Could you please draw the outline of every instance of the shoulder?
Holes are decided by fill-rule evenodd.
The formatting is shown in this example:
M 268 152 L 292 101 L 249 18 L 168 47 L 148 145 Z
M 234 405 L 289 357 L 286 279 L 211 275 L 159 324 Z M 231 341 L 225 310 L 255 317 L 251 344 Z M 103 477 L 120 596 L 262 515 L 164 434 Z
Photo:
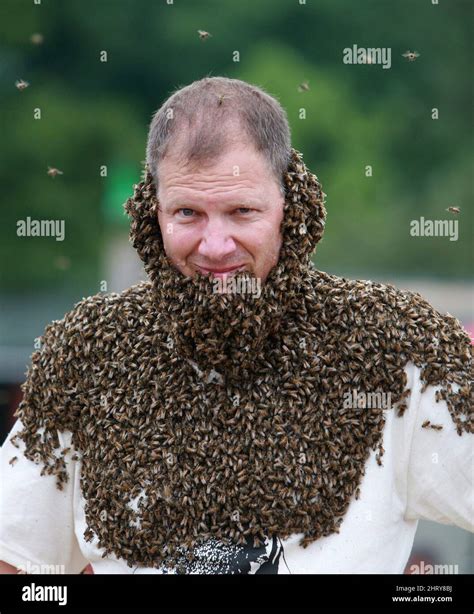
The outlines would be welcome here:
M 84 380 L 101 361 L 106 350 L 109 355 L 115 355 L 119 348 L 124 348 L 127 341 L 135 338 L 134 331 L 148 322 L 148 311 L 153 305 L 150 290 L 151 282 L 141 282 L 119 293 L 98 294 L 82 299 L 60 320 L 55 320 L 47 325 L 41 338 L 39 348 L 31 355 L 31 364 L 28 368 L 26 381 L 22 385 L 23 399 L 17 410 L 17 417 L 42 416 L 48 408 L 54 415 L 73 416 L 75 412 L 64 410 L 72 405 L 79 389 L 74 388 L 78 372 Z
M 459 417 L 470 411 L 472 360 L 472 346 L 470 338 L 457 318 L 448 313 L 442 314 L 418 293 L 399 289 L 389 284 L 374 283 L 366 280 L 350 280 L 314 271 L 311 276 L 314 286 L 312 305 L 315 326 L 322 326 L 327 336 L 336 335 L 338 346 L 343 346 L 349 358 L 356 358 L 371 363 L 375 360 L 382 364 L 387 382 L 399 375 L 401 369 L 410 361 L 419 368 L 423 392 L 429 386 L 443 385 L 437 396 L 446 400 L 450 412 L 460 431 L 473 429 L 472 425 Z
M 432 330 L 447 326 L 454 330 L 461 330 L 463 335 L 467 335 L 457 319 L 448 313 L 442 314 L 437 310 L 419 293 L 398 288 L 392 285 L 360 279 L 353 280 L 319 271 L 313 268 L 310 274 L 310 278 L 314 293 L 320 304 L 324 304 L 329 309 L 340 309 L 344 307 L 348 315 L 358 315 L 369 321 L 375 319 L 381 323 L 399 323 L 406 327 L 412 326 Z
M 147 316 L 153 307 L 151 295 L 151 282 L 141 282 L 119 293 L 100 293 L 84 298 L 78 302 L 61 319 L 50 322 L 45 328 L 40 340 L 40 347 L 31 355 L 31 365 L 29 372 L 44 372 L 46 377 L 49 371 L 62 372 L 61 367 L 67 365 L 74 358 L 84 359 L 93 356 L 93 350 L 97 349 L 107 340 L 114 344 L 120 343 L 123 336 L 147 322 Z
M 74 305 L 74 307 L 66 314 L 61 322 L 69 326 L 82 326 L 96 322 L 102 318 L 118 317 L 122 314 L 132 317 L 134 313 L 142 313 L 151 303 L 150 296 L 151 286 L 151 282 L 147 281 L 143 281 L 132 286 L 119 293 L 99 293 L 83 299 Z
M 98 326 L 102 327 L 122 319 L 130 323 L 152 307 L 151 292 L 151 282 L 143 281 L 132 286 L 119 293 L 99 293 L 86 297 L 79 301 L 59 320 L 54 320 L 45 327 L 43 338 L 52 341 L 61 337 L 68 338 L 78 333 L 85 339 L 95 336 Z

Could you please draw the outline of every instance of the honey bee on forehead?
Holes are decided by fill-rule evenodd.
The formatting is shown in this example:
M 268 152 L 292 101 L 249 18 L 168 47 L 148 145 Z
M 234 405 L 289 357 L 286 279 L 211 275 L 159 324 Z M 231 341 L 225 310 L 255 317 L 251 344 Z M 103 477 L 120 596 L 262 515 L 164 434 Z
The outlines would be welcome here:
M 413 61 L 417 59 L 420 55 L 418 52 L 414 51 L 413 52 L 408 50 L 403 55 L 402 53 L 403 57 L 404 57 L 408 59 L 408 61 Z
M 298 85 L 298 92 L 303 92 L 308 91 L 310 90 L 309 83 L 306 79 L 305 81 L 304 81 Z
M 30 84 L 26 81 L 22 79 L 20 79 L 15 82 L 15 84 L 16 88 L 21 91 L 27 88 Z
M 449 207 L 445 210 L 455 214 L 459 214 L 460 213 L 460 209 L 459 207 L 451 206 Z
M 50 177 L 54 178 L 58 175 L 62 175 L 63 173 L 62 171 L 56 168 L 52 167 L 48 167 L 48 169 L 47 173 Z
M 201 40 L 205 40 L 212 36 L 209 32 L 202 30 L 198 30 L 199 37 Z

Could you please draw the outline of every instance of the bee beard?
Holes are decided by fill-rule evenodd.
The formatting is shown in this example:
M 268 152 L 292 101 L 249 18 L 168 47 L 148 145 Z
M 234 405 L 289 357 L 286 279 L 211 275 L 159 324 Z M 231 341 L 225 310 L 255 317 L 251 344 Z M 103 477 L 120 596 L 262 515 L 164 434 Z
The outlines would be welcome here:
M 215 372 L 227 381 L 248 377 L 257 371 L 274 345 L 276 335 L 283 330 L 283 322 L 296 294 L 292 288 L 294 277 L 284 273 L 285 267 L 283 262 L 278 263 L 264 283 L 248 271 L 241 271 L 227 278 L 227 287 L 224 293 L 219 280 L 198 273 L 195 277 L 185 277 L 164 257 L 160 257 L 159 273 L 153 277 L 154 289 L 161 326 L 169 333 L 167 347 L 180 358 L 192 361 L 198 369 L 208 375 Z

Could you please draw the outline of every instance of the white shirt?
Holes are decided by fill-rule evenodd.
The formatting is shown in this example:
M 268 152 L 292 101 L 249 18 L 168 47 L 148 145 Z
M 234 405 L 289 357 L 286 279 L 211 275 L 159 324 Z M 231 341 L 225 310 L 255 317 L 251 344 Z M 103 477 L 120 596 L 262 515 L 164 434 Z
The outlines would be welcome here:
M 406 368 L 408 387 L 412 389 L 409 405 L 403 417 L 396 416 L 396 408 L 387 410 L 383 438 L 384 453 L 380 467 L 375 460 L 376 452 L 371 452 L 360 487 L 360 497 L 351 501 L 338 533 L 318 539 L 305 548 L 298 546 L 302 534 L 295 534 L 284 540 L 280 540 L 275 554 L 276 541 L 269 543 L 264 556 L 249 563 L 244 573 L 301 573 L 310 574 L 333 573 L 402 573 L 409 558 L 419 518 L 457 526 L 473 532 L 473 437 L 469 434 L 458 435 L 445 401 L 435 402 L 435 387 L 430 386 L 421 394 L 420 369 L 409 363 Z M 80 487 L 81 460 L 66 462 L 69 479 L 61 492 L 56 487 L 56 476 L 40 476 L 41 466 L 25 458 L 21 451 L 24 442 L 19 439 L 20 450 L 13 446 L 9 440 L 22 426 L 18 419 L 0 450 L 0 559 L 14 566 L 62 565 L 65 573 L 78 573 L 90 562 L 95 573 L 168 573 L 165 569 L 129 567 L 125 560 L 110 556 L 103 558 L 96 539 L 87 543 L 82 536 L 86 528 L 83 499 Z M 210 542 L 201 550 L 204 559 L 189 573 L 209 573 L 216 569 L 215 562 L 220 556 L 219 573 L 229 573 L 226 556 Z M 420 427 L 426 419 L 444 426 L 440 431 Z M 58 433 L 62 447 L 70 447 L 71 433 Z M 276 562 L 272 572 L 257 571 L 269 558 Z M 13 468 L 8 462 L 13 456 L 19 457 Z

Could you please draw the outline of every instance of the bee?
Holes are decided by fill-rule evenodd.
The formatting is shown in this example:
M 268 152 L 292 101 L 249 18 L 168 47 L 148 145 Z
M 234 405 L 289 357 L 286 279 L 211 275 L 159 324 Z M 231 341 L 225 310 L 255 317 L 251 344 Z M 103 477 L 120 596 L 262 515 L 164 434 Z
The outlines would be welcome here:
M 420 55 L 418 52 L 414 51 L 412 52 L 408 50 L 403 55 L 402 53 L 403 57 L 407 58 L 409 62 L 416 60 Z
M 16 88 L 21 91 L 27 88 L 30 84 L 22 79 L 20 79 L 15 82 L 15 84 Z
M 447 208 L 446 211 L 456 214 L 459 214 L 460 212 L 460 208 L 458 207 L 451 206 Z
M 422 428 L 426 428 L 430 426 L 430 424 L 431 424 L 429 420 L 425 420 L 422 424 Z
M 209 32 L 202 30 L 198 30 L 199 37 L 201 40 L 205 40 L 212 36 Z
M 61 270 L 67 270 L 70 266 L 70 260 L 66 257 L 61 256 L 55 259 L 54 263 L 55 267 Z
M 35 33 L 31 35 L 30 40 L 32 44 L 38 45 L 42 44 L 44 40 L 44 36 L 40 33 Z
M 222 93 L 220 96 L 219 94 L 218 101 L 218 106 L 222 106 L 222 104 L 224 100 L 224 99 L 229 98 L 224 95 Z
M 54 178 L 58 175 L 62 175 L 63 173 L 63 172 L 56 168 L 52 167 L 48 167 L 48 169 L 47 174 L 53 178 Z
M 431 424 L 430 427 L 431 428 L 435 430 L 442 430 L 443 428 L 443 426 L 438 424 Z
M 15 456 L 10 459 L 9 464 L 13 466 L 16 462 L 17 462 L 18 458 L 19 457 Z
M 305 81 L 304 81 L 298 85 L 298 92 L 303 92 L 308 91 L 310 90 L 309 83 L 306 79 Z

